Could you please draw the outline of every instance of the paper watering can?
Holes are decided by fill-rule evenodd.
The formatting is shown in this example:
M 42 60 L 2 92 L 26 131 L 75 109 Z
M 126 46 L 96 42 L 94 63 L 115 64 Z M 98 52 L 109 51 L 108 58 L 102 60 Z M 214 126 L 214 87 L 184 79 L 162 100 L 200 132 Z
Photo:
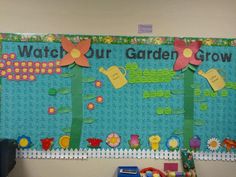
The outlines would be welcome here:
M 205 74 L 202 70 L 197 71 L 199 72 L 197 73 L 207 79 L 209 83 L 215 92 L 216 91 L 217 91 L 224 88 L 225 87 L 225 83 L 223 78 L 216 69 L 212 69 L 208 70 Z
M 100 72 L 107 76 L 114 87 L 114 88 L 118 89 L 124 86 L 128 82 L 126 78 L 125 79 L 126 72 L 125 68 L 116 66 L 112 66 L 106 70 L 102 67 L 99 68 L 99 72 Z M 123 73 L 120 71 L 123 70 Z

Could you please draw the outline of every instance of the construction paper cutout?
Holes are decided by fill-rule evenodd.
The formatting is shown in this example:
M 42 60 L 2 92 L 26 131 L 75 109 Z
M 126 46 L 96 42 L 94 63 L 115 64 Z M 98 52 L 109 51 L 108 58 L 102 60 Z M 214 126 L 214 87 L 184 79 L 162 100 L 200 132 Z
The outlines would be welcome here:
M 201 144 L 201 140 L 199 136 L 196 135 L 190 139 L 190 148 L 194 150 L 196 150 L 200 149 Z
M 194 119 L 194 125 L 197 126 L 202 126 L 206 124 L 206 121 L 202 119 Z
M 100 72 L 107 76 L 114 87 L 116 89 L 122 88 L 125 84 L 127 84 L 128 81 L 126 80 L 125 75 L 126 77 L 126 72 L 125 68 L 122 67 L 112 66 L 106 70 L 102 67 L 99 68 L 99 72 Z M 124 72 L 123 74 L 121 71 L 122 69 Z
M 85 118 L 83 119 L 83 123 L 87 124 L 91 124 L 95 122 L 95 119 L 91 117 L 87 118 Z
M 67 78 L 73 77 L 75 75 L 73 73 L 69 72 L 65 72 L 61 74 L 60 77 Z
M 69 88 L 60 88 L 56 91 L 60 94 L 65 95 L 71 93 L 71 89 Z
M 194 83 L 194 73 L 192 70 L 188 69 L 184 72 L 184 125 L 183 129 L 184 129 L 183 139 L 183 143 L 185 148 L 190 148 L 189 145 L 189 140 L 193 137 L 194 119 L 193 121 L 194 115 L 194 89 L 191 87 Z
M 159 149 L 159 145 L 161 140 L 160 136 L 156 135 L 153 135 L 149 137 L 149 143 L 151 147 L 152 150 L 158 150 Z
M 137 63 L 127 63 L 126 66 L 126 68 L 129 73 L 129 79 L 128 77 L 129 83 L 135 84 L 138 83 L 166 83 L 171 82 L 174 77 L 176 73 L 176 72 L 171 69 L 154 69 L 156 68 L 150 69 L 146 69 L 142 70 L 142 69 L 138 67 Z
M 208 70 L 205 74 L 202 70 L 197 71 L 199 72 L 197 73 L 207 79 L 210 85 L 214 91 L 217 91 L 223 89 L 225 86 L 225 82 L 223 78 L 219 73 L 217 70 L 218 69 L 212 69 Z
M 95 107 L 96 106 L 92 103 L 88 103 L 87 106 L 88 111 L 89 110 L 93 110 Z
M 99 148 L 100 146 L 100 142 L 101 144 L 102 140 L 97 138 L 88 138 L 87 140 L 89 144 L 88 147 L 95 148 Z
M 70 113 L 71 112 L 71 108 L 69 107 L 63 106 L 65 107 L 62 107 L 58 108 L 57 112 L 61 114 L 66 113 Z
M 167 139 L 166 145 L 168 149 L 172 151 L 177 150 L 179 149 L 180 145 L 180 138 L 177 136 L 171 136 L 171 137 Z
M 134 134 L 130 136 L 130 140 L 128 142 L 130 146 L 131 149 L 139 149 L 140 147 L 140 142 L 139 135 L 135 134 Z
M 91 40 L 89 39 L 80 41 L 77 45 L 75 45 L 70 41 L 67 38 L 63 37 L 62 37 L 61 41 L 63 49 L 67 51 L 68 52 L 60 61 L 60 66 L 66 66 L 74 63 L 74 62 L 78 65 L 84 67 L 88 67 L 90 66 L 88 62 L 88 60 L 85 55 L 88 51 L 90 47 Z
M 200 110 L 202 111 L 206 111 L 208 108 L 208 104 L 204 103 L 200 104 Z
M 228 138 L 225 138 L 222 143 L 222 146 L 224 146 L 228 152 L 233 148 L 236 148 L 236 141 Z
M 96 98 L 96 102 L 99 103 L 103 103 L 104 99 L 102 96 L 97 96 Z
M 226 88 L 233 89 L 235 89 L 236 91 L 236 82 L 227 82 L 226 84 Z
M 19 148 L 25 149 L 29 149 L 32 145 L 32 142 L 30 137 L 25 135 L 21 135 L 23 136 L 19 136 L 16 141 L 17 141 Z
M 57 90 L 54 88 L 50 88 L 48 91 L 48 95 L 52 96 L 56 96 L 57 94 Z
M 78 149 L 80 146 L 82 130 L 83 120 L 83 107 L 82 82 L 83 76 L 82 78 L 83 71 L 82 73 L 82 68 L 76 65 L 72 70 L 74 77 L 71 78 L 71 89 L 72 107 L 72 116 L 71 131 L 70 135 L 71 137 L 70 141 L 70 145 L 69 147 L 73 149 Z
M 87 94 L 89 95 L 84 95 L 83 98 L 83 100 L 90 100 L 95 98 L 97 97 L 93 94 Z
M 173 131 L 173 134 L 178 135 L 180 135 L 184 133 L 185 132 L 181 129 L 177 129 Z
M 0 69 L 2 69 L 0 75 L 7 78 L 8 80 L 15 81 L 35 81 L 36 79 L 36 74 L 50 74 L 50 75 L 54 73 L 59 74 L 61 74 L 61 68 L 58 68 L 56 64 L 57 61 L 43 62 L 22 61 L 11 61 L 16 59 L 16 55 L 15 53 L 12 53 L 8 54 L 3 54 L 4 61 L 0 61 Z
M 53 115 L 56 114 L 56 108 L 54 107 L 49 107 L 48 109 L 48 113 L 49 115 Z
M 209 150 L 214 151 L 218 150 L 220 148 L 220 144 L 221 145 L 219 140 L 218 139 L 213 137 L 214 138 L 210 138 L 207 142 L 207 146 Z
M 66 135 L 62 136 L 61 136 L 59 140 L 59 144 L 61 148 L 66 149 L 69 147 L 70 140 L 70 136 Z
M 107 145 L 113 148 L 118 147 L 120 144 L 121 140 L 120 136 L 116 133 L 112 133 L 108 135 L 106 139 L 106 141 Z
M 174 71 L 177 71 L 185 69 L 189 64 L 196 65 L 198 66 L 199 65 L 203 62 L 202 61 L 197 59 L 196 56 L 196 54 L 199 50 L 201 46 L 201 41 L 197 41 L 191 42 L 188 46 L 185 41 L 181 40 L 176 38 L 174 42 L 174 47 L 175 49 L 178 53 L 178 57 L 175 62 L 174 67 L 173 66 Z
M 51 149 L 53 144 L 54 138 L 44 138 L 46 139 L 42 139 L 40 140 L 42 145 L 42 149 L 46 151 Z
M 95 87 L 100 88 L 102 87 L 102 82 L 100 80 L 96 80 L 94 83 Z
M 9 58 L 8 54 L 4 53 L 3 55 L 2 53 L 1 59 L 6 60 Z

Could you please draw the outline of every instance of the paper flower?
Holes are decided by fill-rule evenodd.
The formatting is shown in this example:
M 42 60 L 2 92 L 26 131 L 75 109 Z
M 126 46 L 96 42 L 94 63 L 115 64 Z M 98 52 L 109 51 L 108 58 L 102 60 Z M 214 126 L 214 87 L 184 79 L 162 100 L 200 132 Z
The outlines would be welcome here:
M 178 52 L 178 56 L 175 62 L 173 70 L 176 71 L 184 69 L 190 64 L 195 65 L 199 65 L 203 62 L 202 61 L 197 59 L 196 56 L 196 54 L 199 50 L 201 46 L 201 41 L 199 41 L 191 42 L 190 45 L 188 45 L 183 41 L 179 39 L 175 39 L 174 43 L 174 47 L 177 52 Z
M 216 138 L 212 138 L 207 141 L 207 145 L 208 149 L 212 150 L 210 151 L 215 151 L 219 149 L 220 145 L 220 141 Z
M 76 64 L 80 66 L 87 67 L 89 66 L 88 60 L 85 56 L 85 55 L 88 51 L 90 47 L 91 40 L 89 39 L 80 41 L 77 45 L 75 45 L 70 41 L 66 38 L 64 36 L 61 40 L 62 45 L 63 49 L 67 51 L 68 52 L 60 61 L 60 66 L 66 66 L 71 64 L 75 62 Z
M 19 148 L 26 149 L 30 148 L 32 146 L 32 142 L 30 137 L 29 136 L 21 135 L 23 136 L 19 136 L 17 139 L 17 141 Z
M 99 103 L 103 103 L 104 100 L 102 96 L 97 96 L 96 98 L 96 102 Z
M 95 87 L 100 88 L 102 87 L 102 82 L 98 80 L 97 80 L 94 82 L 95 86 Z
M 116 133 L 112 133 L 108 135 L 106 141 L 107 145 L 113 148 L 118 147 L 120 144 L 121 140 L 120 136 Z
M 95 107 L 96 106 L 92 103 L 88 103 L 87 106 L 88 111 L 89 110 L 93 110 Z
M 54 138 L 44 138 L 46 139 L 42 139 L 40 140 L 42 144 L 42 149 L 46 151 L 51 149 L 51 148 L 53 144 Z
M 49 107 L 48 110 L 48 114 L 51 115 L 56 114 L 56 108 L 54 107 Z
M 167 139 L 166 145 L 168 149 L 172 151 L 177 150 L 179 149 L 180 145 L 180 141 L 179 137 L 175 136 L 171 136 L 171 137 Z
M 201 145 L 201 141 L 200 137 L 196 135 L 197 136 L 192 137 L 190 140 L 190 147 L 194 150 L 195 150 L 199 149 Z
M 133 149 L 138 149 L 140 146 L 140 142 L 139 135 L 135 134 L 131 135 L 129 142 L 130 148 Z
M 86 140 L 90 143 L 89 144 L 88 146 L 92 148 L 99 148 L 100 146 L 100 142 L 101 144 L 102 140 L 97 138 L 89 138 Z
M 225 138 L 222 143 L 222 146 L 226 147 L 226 150 L 229 151 L 232 149 L 230 148 L 236 148 L 236 141 L 231 139 Z
M 149 142 L 151 146 L 152 150 L 158 150 L 159 148 L 159 144 L 161 140 L 160 136 L 156 135 L 151 136 L 149 138 Z
M 61 148 L 66 149 L 69 147 L 70 141 L 70 136 L 66 135 L 62 135 L 64 136 L 61 136 L 59 140 L 59 144 Z

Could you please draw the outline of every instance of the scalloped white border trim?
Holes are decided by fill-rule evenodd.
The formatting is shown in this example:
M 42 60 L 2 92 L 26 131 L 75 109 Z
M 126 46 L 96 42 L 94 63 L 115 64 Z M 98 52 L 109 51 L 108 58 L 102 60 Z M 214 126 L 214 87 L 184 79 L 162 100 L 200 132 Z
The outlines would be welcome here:
M 174 152 L 159 150 L 161 151 L 145 150 L 134 150 L 128 149 L 130 150 L 124 149 L 88 149 L 70 150 L 66 149 L 66 150 L 61 149 L 63 150 L 56 149 L 58 150 L 44 151 L 33 150 L 29 149 L 31 150 L 17 150 L 16 155 L 17 158 L 22 159 L 86 159 L 90 158 L 119 159 L 164 159 L 169 160 L 167 159 L 177 160 L 181 159 L 180 151 L 172 151 Z M 225 152 L 194 152 L 194 159 L 199 160 L 215 160 L 232 161 L 236 161 L 236 155 L 235 153 Z

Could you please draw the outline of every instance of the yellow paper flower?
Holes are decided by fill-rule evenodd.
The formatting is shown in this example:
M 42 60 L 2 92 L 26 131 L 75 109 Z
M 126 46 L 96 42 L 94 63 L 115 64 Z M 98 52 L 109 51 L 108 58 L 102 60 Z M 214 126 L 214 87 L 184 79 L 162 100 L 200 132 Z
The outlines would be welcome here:
M 160 136 L 156 135 L 152 135 L 154 136 L 149 137 L 149 142 L 152 149 L 153 150 L 158 150 L 159 148 L 159 144 L 161 140 Z

